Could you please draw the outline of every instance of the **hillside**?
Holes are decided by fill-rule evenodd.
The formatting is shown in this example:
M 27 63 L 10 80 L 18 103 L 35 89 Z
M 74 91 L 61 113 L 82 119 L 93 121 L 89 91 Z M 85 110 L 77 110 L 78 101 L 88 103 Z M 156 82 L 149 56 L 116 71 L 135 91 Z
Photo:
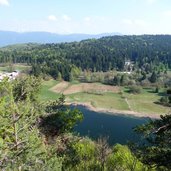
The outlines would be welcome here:
M 9 45 L 27 43 L 58 43 L 67 42 L 80 41 L 86 39 L 94 38 L 98 38 L 111 35 L 120 35 L 120 33 L 106 33 L 94 35 L 86 34 L 71 34 L 65 35 L 53 33 L 47 32 L 18 32 L 4 31 L 0 31 L 0 47 L 1 47 Z
M 105 72 L 106 71 L 113 70 L 123 71 L 125 66 L 125 61 L 131 61 L 135 64 L 133 69 L 139 69 L 146 73 L 150 73 L 154 71 L 165 71 L 171 68 L 171 35 L 143 35 L 141 36 L 113 36 L 105 37 L 98 39 L 94 39 L 84 40 L 80 42 L 65 43 L 53 44 L 28 44 L 11 46 L 4 48 L 0 48 L 0 62 L 5 63 L 11 61 L 14 63 L 27 63 L 32 65 L 34 69 L 33 71 L 35 75 L 42 73 L 46 73 L 56 78 L 60 72 L 65 80 L 69 80 L 69 74 L 73 67 L 79 68 L 82 70 L 101 71 Z

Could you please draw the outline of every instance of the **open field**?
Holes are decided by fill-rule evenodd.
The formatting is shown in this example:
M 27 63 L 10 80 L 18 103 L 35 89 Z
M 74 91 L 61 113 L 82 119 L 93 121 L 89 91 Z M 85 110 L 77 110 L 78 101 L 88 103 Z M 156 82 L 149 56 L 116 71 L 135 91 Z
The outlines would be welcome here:
M 67 102 L 72 103 L 90 103 L 91 105 L 92 106 L 96 108 L 103 108 L 112 110 L 116 109 L 117 110 L 129 110 L 127 103 L 125 101 L 119 94 L 115 93 L 111 93 L 107 92 L 109 93 L 105 93 L 102 95 L 91 94 L 85 93 L 80 93 L 72 94 L 67 96 Z
M 54 87 L 58 82 L 54 80 L 50 80 L 48 81 L 44 81 L 43 80 L 42 85 L 39 97 L 42 101 L 51 100 L 57 100 L 55 99 L 59 98 L 60 94 L 55 93 L 50 90 L 50 88 Z
M 71 84 L 67 82 L 64 81 L 51 88 L 52 91 L 58 93 L 64 93 L 62 94 L 67 95 L 81 92 L 86 93 L 94 93 L 92 92 L 101 94 L 103 93 L 110 92 L 118 93 L 119 92 L 119 88 L 117 87 L 106 85 L 105 85 L 98 83 L 85 83 L 75 84 Z
M 44 81 L 43 84 L 40 97 L 42 101 L 43 100 L 57 99 L 62 93 L 66 95 L 66 102 L 70 104 L 72 103 L 77 104 L 83 104 L 97 111 L 105 111 L 121 113 L 125 114 L 128 113 L 138 116 L 142 116 L 159 117 L 160 114 L 166 114 L 170 111 L 170 107 L 165 107 L 155 103 L 161 98 L 160 94 L 155 93 L 150 89 L 143 89 L 142 94 L 131 94 L 126 91 L 124 87 L 117 87 L 105 85 L 98 83 L 74 83 L 62 82 L 58 83 L 57 81 L 51 80 L 49 81 Z
M 23 64 L 14 64 L 11 66 L 10 66 L 6 64 L 7 65 L 0 65 L 0 72 L 7 72 L 11 70 L 15 71 L 14 70 L 20 71 L 29 70 L 31 67 L 27 65 Z
M 130 110 L 137 112 L 141 112 L 149 114 L 167 114 L 170 110 L 170 108 L 169 107 L 165 107 L 161 105 L 154 103 L 157 102 L 161 97 L 158 93 L 154 93 L 149 89 L 143 89 L 141 94 L 134 94 L 126 93 L 125 91 L 124 95 L 127 99 L 130 107 Z
M 64 95 L 64 91 L 68 88 L 69 84 L 68 82 L 63 81 L 58 84 L 52 87 L 50 90 L 56 93 L 63 93 Z

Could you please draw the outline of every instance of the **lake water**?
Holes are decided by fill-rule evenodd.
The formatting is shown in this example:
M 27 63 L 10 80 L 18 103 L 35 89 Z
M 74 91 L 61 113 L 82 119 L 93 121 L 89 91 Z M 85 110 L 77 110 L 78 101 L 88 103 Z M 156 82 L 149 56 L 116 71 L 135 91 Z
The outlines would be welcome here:
M 135 141 L 133 142 L 140 140 L 140 138 L 133 130 L 134 126 L 140 125 L 147 122 L 149 118 L 143 118 L 133 117 L 122 115 L 116 115 L 91 111 L 87 108 L 83 106 L 77 106 L 78 109 L 83 112 L 84 116 L 84 120 L 79 124 L 75 127 L 75 131 L 79 133 L 82 136 L 88 136 L 96 141 L 100 136 L 105 137 L 109 137 L 108 141 L 110 145 L 112 145 L 116 143 L 125 144 L 129 141 Z M 73 105 L 72 108 L 74 108 Z

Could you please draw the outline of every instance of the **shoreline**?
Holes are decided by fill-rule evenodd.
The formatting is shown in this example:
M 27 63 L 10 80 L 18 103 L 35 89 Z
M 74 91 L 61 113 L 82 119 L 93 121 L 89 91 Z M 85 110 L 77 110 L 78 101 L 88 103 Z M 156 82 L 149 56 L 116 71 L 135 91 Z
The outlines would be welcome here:
M 95 112 L 99 112 L 106 113 L 113 115 L 117 115 L 132 116 L 141 118 L 145 117 L 143 118 L 159 119 L 160 119 L 160 114 L 151 114 L 153 113 L 149 114 L 145 113 L 141 112 L 143 113 L 132 111 L 121 110 L 109 109 L 101 108 L 97 108 L 91 105 L 91 103 L 85 102 L 87 103 L 76 102 L 72 103 L 68 102 L 66 102 L 66 105 L 80 106 L 79 105 L 86 107 L 86 108 Z

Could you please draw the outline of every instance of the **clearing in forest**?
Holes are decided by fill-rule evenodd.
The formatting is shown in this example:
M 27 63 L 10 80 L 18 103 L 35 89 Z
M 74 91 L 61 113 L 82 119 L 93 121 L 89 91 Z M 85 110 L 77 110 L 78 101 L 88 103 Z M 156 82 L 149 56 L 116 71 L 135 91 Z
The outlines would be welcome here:
M 87 92 L 87 93 L 91 92 L 100 93 L 111 92 L 118 93 L 119 91 L 119 87 L 109 86 L 111 85 L 105 85 L 97 83 L 86 83 L 74 84 L 70 84 L 67 82 L 64 81 L 51 88 L 52 91 L 58 93 L 62 93 L 66 95 L 82 92 Z
M 121 87 L 117 87 L 108 85 L 104 85 L 99 83 L 71 83 L 63 81 L 59 83 L 60 82 L 53 80 L 48 81 L 44 81 L 42 87 L 40 97 L 41 100 L 54 100 L 59 98 L 61 93 L 66 94 L 66 102 L 70 104 L 82 104 L 87 105 L 93 107 L 93 110 L 98 110 L 109 111 L 113 113 L 120 111 L 120 113 L 128 113 L 133 112 L 131 113 L 137 116 L 144 116 L 159 117 L 160 114 L 167 114 L 170 112 L 170 108 L 157 104 L 161 97 L 161 95 L 157 93 L 153 93 L 153 88 L 145 89 L 144 88 L 140 94 L 132 94 L 127 91 L 127 88 Z

